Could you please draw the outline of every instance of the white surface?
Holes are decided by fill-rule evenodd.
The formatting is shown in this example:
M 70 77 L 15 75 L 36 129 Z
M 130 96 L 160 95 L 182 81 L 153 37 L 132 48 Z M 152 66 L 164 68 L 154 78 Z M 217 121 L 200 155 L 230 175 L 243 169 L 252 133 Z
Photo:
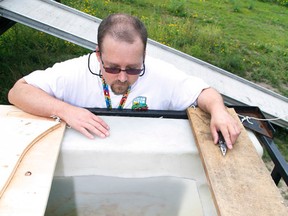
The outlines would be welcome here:
M 115 117 L 101 117 L 107 122 L 110 127 L 110 137 L 104 139 L 98 138 L 90 140 L 72 129 L 65 132 L 61 151 L 54 176 L 55 179 L 65 176 L 72 176 L 76 185 L 78 176 L 107 176 L 131 178 L 160 177 L 163 176 L 171 176 L 196 180 L 196 183 L 202 204 L 206 211 L 205 215 L 216 215 L 213 202 L 210 194 L 205 175 L 188 120 L 165 119 L 157 118 Z
M 93 141 L 72 129 L 67 129 L 65 133 L 58 162 L 54 176 L 104 175 L 127 177 L 138 177 L 155 176 L 172 175 L 180 177 L 186 177 L 195 179 L 199 182 L 207 181 L 203 177 L 204 171 L 199 156 L 197 147 L 188 120 L 181 119 L 143 118 L 131 117 L 106 117 L 101 117 L 107 122 L 110 127 L 110 137 L 104 139 L 96 137 Z M 260 156 L 262 155 L 262 148 L 253 133 L 249 132 L 249 136 L 254 137 L 253 142 Z
M 101 117 L 107 122 L 110 127 L 111 136 L 105 139 L 97 138 L 90 140 L 72 129 L 66 130 L 54 177 L 56 188 L 58 180 L 64 177 L 71 177 L 70 180 L 79 191 L 83 190 L 83 182 L 77 179 L 84 176 L 90 176 L 90 179 L 96 176 L 117 177 L 122 180 L 126 178 L 144 178 L 170 176 L 176 177 L 181 181 L 180 179 L 186 179 L 195 180 L 201 203 L 203 207 L 204 215 L 216 215 L 216 211 L 212 199 L 206 179 L 205 174 L 192 133 L 192 131 L 188 120 L 181 119 L 146 118 L 128 117 Z M 262 149 L 258 141 L 256 143 L 258 152 Z M 75 193 L 75 197 L 81 198 Z M 249 136 L 253 137 L 252 132 Z
M 103 175 L 126 177 L 137 177 L 177 175 L 175 176 L 193 178 L 200 182 L 206 181 L 202 178 L 204 173 L 188 120 L 165 119 L 128 117 L 101 117 L 107 122 L 110 127 L 110 137 L 103 139 L 96 137 L 93 141 L 87 138 L 72 129 L 66 131 L 63 141 L 61 152 L 58 160 L 58 164 L 55 172 L 55 176 Z

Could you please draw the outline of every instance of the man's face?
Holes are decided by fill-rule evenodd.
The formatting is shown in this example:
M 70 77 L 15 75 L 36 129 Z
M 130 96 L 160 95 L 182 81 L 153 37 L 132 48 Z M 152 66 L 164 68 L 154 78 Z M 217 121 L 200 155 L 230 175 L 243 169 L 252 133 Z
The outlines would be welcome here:
M 101 52 L 97 52 L 97 57 L 101 67 L 101 71 L 105 80 L 108 85 L 110 85 L 113 92 L 118 95 L 125 94 L 129 86 L 135 83 L 139 76 L 140 75 L 131 75 L 126 73 L 126 71 L 121 71 L 117 74 L 113 74 L 106 72 L 103 66 L 106 68 L 118 68 L 123 70 L 128 69 L 143 69 L 144 51 L 144 47 L 140 38 L 136 39 L 133 44 L 121 41 L 117 41 L 110 36 L 106 36 L 103 41 L 102 48 Z

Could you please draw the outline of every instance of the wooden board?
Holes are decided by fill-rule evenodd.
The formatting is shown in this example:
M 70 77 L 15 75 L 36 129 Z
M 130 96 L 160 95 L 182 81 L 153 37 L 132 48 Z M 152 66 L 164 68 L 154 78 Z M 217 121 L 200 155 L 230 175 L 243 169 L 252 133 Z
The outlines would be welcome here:
M 0 118 L 0 134 L 1 140 L 0 149 L 0 177 L 0 186 L 1 190 L 0 193 L 0 197 L 1 197 L 14 174 L 21 160 L 32 145 L 48 133 L 59 126 L 59 123 L 55 122 L 39 120 L 31 119 L 7 117 L 2 117 L 4 118 Z
M 281 216 L 288 215 L 288 211 L 284 204 L 283 199 L 279 191 L 273 181 L 264 163 L 257 153 L 243 126 L 241 133 L 233 149 L 228 151 L 224 158 L 221 153 L 218 146 L 213 143 L 212 136 L 210 132 L 210 116 L 199 109 L 189 108 L 187 112 L 192 129 L 209 184 L 213 198 L 218 214 L 222 216 L 236 216 L 241 215 L 246 216 L 253 215 L 270 216 L 274 215 Z M 234 109 L 228 109 L 232 116 L 241 124 Z
M 65 124 L 56 122 L 52 120 L 30 115 L 12 106 L 6 106 L 0 105 L 0 134 L 1 139 L 0 150 L 0 184 L 1 188 L 0 211 L 0 215 L 43 215 L 45 210 L 49 194 L 55 167 L 59 152 L 61 142 L 65 128 Z

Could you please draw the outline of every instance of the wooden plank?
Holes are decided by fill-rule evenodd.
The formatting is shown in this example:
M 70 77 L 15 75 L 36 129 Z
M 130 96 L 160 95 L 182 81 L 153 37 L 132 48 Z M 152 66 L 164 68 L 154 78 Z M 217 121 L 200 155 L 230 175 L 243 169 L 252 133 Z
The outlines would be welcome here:
M 221 153 L 218 146 L 214 145 L 210 129 L 210 116 L 199 109 L 189 108 L 187 111 L 189 119 L 199 152 L 205 171 L 216 208 L 219 216 L 236 216 L 241 215 L 245 216 L 254 215 L 268 216 L 275 215 L 288 215 L 288 211 L 284 204 L 283 198 L 273 181 L 264 163 L 257 153 L 244 127 L 242 125 L 242 131 L 233 149 L 228 151 L 224 158 Z M 228 109 L 232 116 L 241 124 L 234 109 Z
M 10 117 L 6 118 L 0 118 L 0 135 L 1 139 L 0 152 L 0 177 L 0 197 L 1 197 L 14 174 L 21 160 L 32 145 L 36 143 L 40 139 L 55 128 L 59 127 L 59 123 L 50 121 L 37 120 L 33 119 L 17 118 Z
M 12 106 L 0 106 L 0 132 L 2 140 L 0 146 L 1 150 L 0 155 L 0 180 L 1 186 L 0 215 L 44 215 L 45 210 L 50 191 L 53 176 L 60 148 L 61 142 L 65 128 L 65 124 L 30 115 Z

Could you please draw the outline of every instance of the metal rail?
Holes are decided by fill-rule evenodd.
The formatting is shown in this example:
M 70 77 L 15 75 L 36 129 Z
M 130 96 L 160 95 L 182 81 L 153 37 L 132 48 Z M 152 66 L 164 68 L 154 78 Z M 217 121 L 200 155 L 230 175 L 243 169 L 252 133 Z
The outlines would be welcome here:
M 0 15 L 6 18 L 52 35 L 71 42 L 88 49 L 95 49 L 96 45 L 97 31 L 98 26 L 101 20 L 97 18 L 54 1 L 50 0 L 0 0 Z

